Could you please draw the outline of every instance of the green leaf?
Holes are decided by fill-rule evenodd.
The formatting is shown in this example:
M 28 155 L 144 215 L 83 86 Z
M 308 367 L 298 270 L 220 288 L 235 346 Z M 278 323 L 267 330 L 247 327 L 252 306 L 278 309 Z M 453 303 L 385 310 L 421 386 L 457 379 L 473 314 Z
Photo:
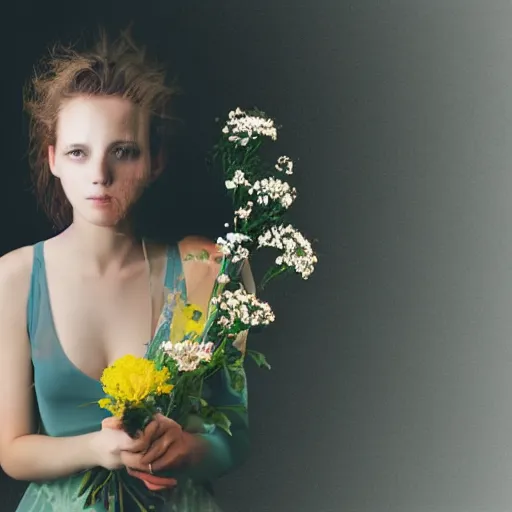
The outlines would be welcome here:
M 185 260 L 183 261 L 200 260 L 209 260 L 210 256 L 210 254 L 206 249 L 202 249 L 198 255 L 192 253 L 188 253 L 183 259 Z
M 86 507 L 89 507 L 96 503 L 98 499 L 98 489 L 100 490 L 108 481 L 111 475 L 111 471 L 101 468 L 99 468 L 95 473 L 94 477 L 88 486 L 91 490 L 84 503 Z
M 247 353 L 256 363 L 259 367 L 264 367 L 270 370 L 271 368 L 270 364 L 267 361 L 265 357 L 262 353 L 252 350 L 248 350 Z
M 86 472 L 82 479 L 78 494 L 78 497 L 81 497 L 91 485 L 93 477 L 98 470 L 96 467 L 95 469 L 89 470 Z
M 122 479 L 117 475 L 116 474 L 117 478 L 115 480 L 114 484 L 116 487 L 114 490 L 114 496 L 117 496 L 119 501 L 119 507 L 121 512 L 124 512 L 124 505 L 125 501 L 124 496 L 122 483 Z
M 89 406 L 94 405 L 98 405 L 98 402 L 96 401 L 92 401 L 94 402 L 90 402 L 82 404 L 78 406 L 80 408 Z
M 228 368 L 231 384 L 232 389 L 238 393 L 242 392 L 245 387 L 246 383 L 246 379 L 245 378 L 244 373 L 240 372 L 238 368 Z
M 113 473 L 114 472 L 110 471 L 109 472 L 106 478 L 98 486 L 94 488 L 86 501 L 86 505 L 89 500 L 90 500 L 91 504 L 96 502 L 98 499 L 100 494 L 104 488 L 110 481 L 112 479 Z
M 218 427 L 225 431 L 228 435 L 232 436 L 232 433 L 230 429 L 232 423 L 227 416 L 227 415 L 217 410 L 212 415 L 212 419 L 214 424 Z
M 209 260 L 210 256 L 210 253 L 205 249 L 203 249 L 200 254 L 198 258 L 201 260 Z
M 121 486 L 120 484 L 120 487 L 119 492 L 122 493 L 122 489 L 124 488 L 135 504 L 138 508 L 139 512 L 148 512 L 148 508 L 147 510 L 142 503 L 137 499 L 135 495 L 128 487 L 129 486 Z M 121 509 L 121 512 L 130 512 L 134 512 L 136 511 L 130 508 L 125 511 Z
M 243 405 L 233 405 L 231 406 L 221 406 L 217 409 L 221 410 L 225 410 L 230 412 L 235 413 L 243 419 L 245 419 L 248 409 Z
M 157 352 L 159 348 L 163 342 L 167 341 L 167 335 L 168 333 L 166 327 L 166 323 L 164 322 L 160 326 L 155 334 L 154 338 L 150 341 L 146 355 L 147 359 L 152 360 L 156 358 L 158 352 Z

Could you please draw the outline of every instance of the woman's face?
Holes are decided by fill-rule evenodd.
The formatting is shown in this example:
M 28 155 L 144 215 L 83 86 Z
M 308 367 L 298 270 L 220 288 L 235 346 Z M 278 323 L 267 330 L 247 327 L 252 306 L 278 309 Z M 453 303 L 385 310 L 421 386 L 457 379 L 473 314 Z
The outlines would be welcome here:
M 52 173 L 60 180 L 65 193 L 73 208 L 75 221 L 78 217 L 97 226 L 113 227 L 123 220 L 130 208 L 139 197 L 151 177 L 151 164 L 149 146 L 149 115 L 138 108 L 128 100 L 117 97 L 91 97 L 77 97 L 66 101 L 61 107 L 56 128 L 56 146 L 49 146 L 49 162 Z

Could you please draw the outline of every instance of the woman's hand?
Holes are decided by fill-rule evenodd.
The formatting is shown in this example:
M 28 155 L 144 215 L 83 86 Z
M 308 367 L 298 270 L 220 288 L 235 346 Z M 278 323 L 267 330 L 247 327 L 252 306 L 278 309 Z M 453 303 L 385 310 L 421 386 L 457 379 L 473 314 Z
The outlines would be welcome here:
M 146 430 L 139 438 L 133 439 L 125 432 L 121 428 L 120 422 L 115 418 L 108 418 L 102 422 L 102 430 L 96 433 L 91 439 L 91 447 L 98 465 L 107 469 L 112 470 L 119 469 L 124 466 L 124 453 L 145 453 L 149 447 L 156 429 L 156 426 Z
M 153 420 L 146 429 L 152 428 L 152 441 L 148 450 L 143 454 L 124 453 L 122 456 L 126 466 L 133 470 L 155 472 L 183 466 L 194 462 L 201 454 L 203 446 L 202 441 L 192 434 L 183 430 L 179 424 L 161 414 L 157 414 Z
M 127 470 L 130 475 L 143 481 L 147 488 L 153 491 L 158 491 L 175 487 L 177 484 L 177 480 L 172 478 L 156 476 L 149 473 L 149 463 L 144 471 L 139 471 L 128 466 Z M 120 466 L 121 467 L 131 464 L 137 467 L 142 467 L 140 460 L 150 447 L 148 443 L 151 439 L 147 432 L 153 435 L 158 425 L 154 420 L 146 428 L 143 435 L 144 442 L 143 445 L 146 446 L 143 451 L 129 451 L 132 453 L 127 453 L 119 454 Z M 113 417 L 109 417 L 102 421 L 102 429 L 107 430 L 111 429 L 116 430 L 122 430 L 122 424 L 120 419 Z

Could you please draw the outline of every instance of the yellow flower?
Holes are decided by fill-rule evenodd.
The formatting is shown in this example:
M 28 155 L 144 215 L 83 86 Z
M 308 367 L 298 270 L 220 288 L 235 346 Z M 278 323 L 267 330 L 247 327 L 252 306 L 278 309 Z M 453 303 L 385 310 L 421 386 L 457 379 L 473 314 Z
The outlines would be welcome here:
M 172 391 L 173 385 L 169 383 L 170 375 L 168 368 L 158 370 L 153 361 L 131 355 L 126 355 L 116 361 L 103 372 L 101 379 L 103 390 L 109 398 L 102 399 L 98 402 L 101 407 L 108 410 L 118 417 L 122 415 L 127 404 L 134 406 L 140 405 L 148 396 L 168 394 Z
M 181 297 L 176 297 L 176 306 L 173 313 L 173 317 L 170 332 L 170 339 L 171 343 L 178 343 L 183 341 L 186 335 L 200 335 L 203 331 L 206 321 L 206 316 L 202 310 L 198 305 L 189 303 L 185 304 Z
M 111 400 L 110 398 L 99 399 L 98 403 L 100 407 L 107 410 L 114 416 L 121 418 L 123 417 L 126 407 L 125 403 L 119 403 Z

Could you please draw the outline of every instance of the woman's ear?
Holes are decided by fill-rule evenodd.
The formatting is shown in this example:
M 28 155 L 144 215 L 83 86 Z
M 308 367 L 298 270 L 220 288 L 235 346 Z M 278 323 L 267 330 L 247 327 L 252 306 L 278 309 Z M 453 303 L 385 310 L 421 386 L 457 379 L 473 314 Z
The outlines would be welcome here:
M 55 146 L 53 145 L 49 145 L 48 148 L 48 161 L 50 170 L 53 175 L 57 177 L 55 163 Z

